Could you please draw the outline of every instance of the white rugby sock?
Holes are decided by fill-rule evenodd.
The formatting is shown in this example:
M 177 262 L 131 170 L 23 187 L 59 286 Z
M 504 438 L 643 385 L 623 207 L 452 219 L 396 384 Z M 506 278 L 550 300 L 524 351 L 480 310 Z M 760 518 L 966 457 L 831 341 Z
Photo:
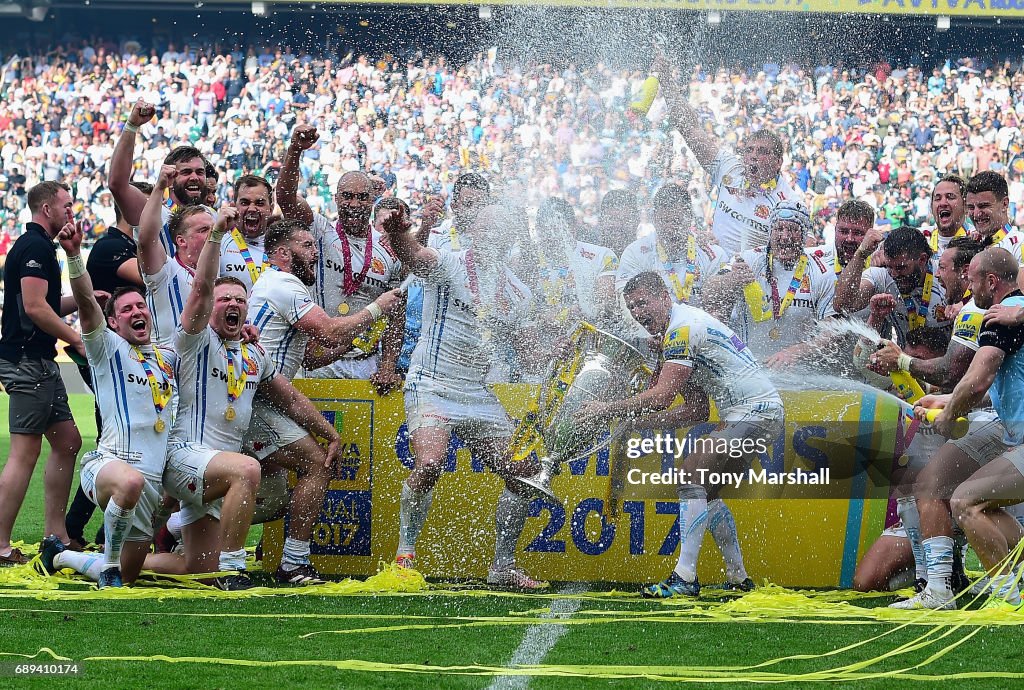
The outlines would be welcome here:
M 935 594 L 950 599 L 954 594 L 951 589 L 954 541 L 952 537 L 940 536 L 922 540 L 923 548 L 927 564 L 927 588 Z
M 400 529 L 398 553 L 411 553 L 415 551 L 415 546 L 428 514 L 432 501 L 432 491 L 421 493 L 414 490 L 404 481 L 401 488 L 400 506 Z
M 897 499 L 897 511 L 909 539 L 914 559 L 915 569 L 915 579 L 927 579 L 928 568 L 920 535 L 920 516 L 918 511 L 915 497 L 902 497 Z
M 748 577 L 743 561 L 734 518 L 730 510 L 721 499 L 716 499 L 707 503 L 708 528 L 725 561 L 727 581 L 734 583 L 740 583 Z
M 69 568 L 94 581 L 98 581 L 104 565 L 104 554 L 94 553 L 78 552 L 66 550 L 57 554 L 54 558 L 54 565 L 56 570 Z
M 245 566 L 246 552 L 244 548 L 236 551 L 221 551 L 219 557 L 219 571 L 241 571 L 245 570 Z
M 493 569 L 500 570 L 511 568 L 515 562 L 515 553 L 519 538 L 524 528 L 528 512 L 530 501 L 523 497 L 512 493 L 506 488 L 499 497 L 497 502 L 495 526 L 496 530 L 496 539 Z
M 181 513 L 180 511 L 174 511 L 168 519 L 166 525 L 167 529 L 177 542 L 181 543 L 183 540 L 183 529 Z
M 1021 594 L 1019 588 L 1019 579 L 1017 574 L 1011 570 L 1010 572 L 1003 574 L 996 575 L 992 577 L 991 586 L 995 596 L 1015 605 L 1021 605 Z
M 104 562 L 103 569 L 118 567 L 121 551 L 135 512 L 135 506 L 128 509 L 120 508 L 112 498 L 108 501 L 104 514 Z
M 680 507 L 679 531 L 680 543 L 680 552 L 675 571 L 678 576 L 687 581 L 693 582 L 696 578 L 697 560 L 707 524 L 708 503 L 705 487 L 689 484 L 680 486 L 678 490 Z
M 285 541 L 282 559 L 282 565 L 292 566 L 285 569 L 290 570 L 298 566 L 310 564 L 310 541 L 302 541 L 288 537 Z

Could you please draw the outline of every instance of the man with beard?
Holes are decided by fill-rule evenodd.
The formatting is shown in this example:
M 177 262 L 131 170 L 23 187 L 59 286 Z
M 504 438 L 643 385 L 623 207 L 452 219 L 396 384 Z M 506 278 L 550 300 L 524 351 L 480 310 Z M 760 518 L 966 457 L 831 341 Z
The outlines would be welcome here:
M 240 340 L 248 311 L 246 287 L 235 277 L 217 277 L 220 249 L 224 234 L 238 223 L 238 211 L 224 206 L 203 247 L 196 268 L 195 281 L 182 314 L 182 324 L 175 337 L 179 399 L 178 412 L 171 432 L 164 481 L 167 492 L 182 502 L 181 515 L 188 572 L 231 571 L 230 575 L 218 577 L 215 584 L 226 591 L 252 587 L 245 570 L 245 541 L 252 519 L 260 473 L 258 461 L 240 453 L 244 436 L 249 427 L 257 394 L 267 400 L 309 432 L 329 441 L 324 462 L 328 468 L 336 458 L 341 437 L 306 397 L 276 370 L 270 355 L 259 345 L 248 346 Z
M 359 310 L 401 282 L 401 265 L 370 222 L 374 201 L 373 182 L 363 172 L 348 172 L 339 179 L 335 196 L 339 219 L 335 225 L 321 214 L 314 214 L 307 202 L 297 196 L 300 160 L 304 152 L 313 146 L 319 137 L 316 127 L 309 125 L 297 125 L 294 129 L 277 184 L 277 197 L 285 218 L 298 220 L 309 226 L 317 245 L 319 261 L 314 292 L 318 305 L 330 314 L 346 315 Z M 354 347 L 326 367 L 306 372 L 309 377 L 368 379 L 382 396 L 393 390 L 401 381 L 395 369 L 401 350 L 403 327 L 402 318 L 376 321 Z
M 267 350 L 280 375 L 292 380 L 302 365 L 313 368 L 329 363 L 349 350 L 353 339 L 402 300 L 399 291 L 390 291 L 349 316 L 331 317 L 315 303 L 309 289 L 314 284 L 318 257 L 314 239 L 306 226 L 297 220 L 282 220 L 272 224 L 267 233 L 265 246 L 270 265 L 252 290 L 250 305 L 254 325 L 261 333 L 261 343 Z M 285 584 L 304 585 L 320 583 L 319 575 L 310 563 L 310 537 L 332 474 L 328 456 L 306 430 L 280 411 L 270 399 L 258 395 L 254 403 L 252 421 L 244 440 L 245 451 L 262 461 L 296 472 L 298 478 L 291 494 L 290 515 L 281 564 L 276 574 L 277 581 Z
M 678 487 L 680 554 L 675 568 L 665 581 L 643 588 L 644 596 L 663 598 L 700 595 L 696 568 L 701 545 L 708 526 L 721 522 L 728 527 L 725 534 L 714 534 L 726 561 L 729 586 L 746 591 L 753 589 L 755 583 L 746 575 L 732 514 L 718 496 L 722 486 L 701 479 L 701 472 L 747 471 L 753 456 L 732 449 L 765 449 L 784 430 L 784 410 L 779 394 L 748 348 L 730 328 L 702 310 L 683 304 L 676 304 L 658 273 L 648 271 L 632 277 L 624 289 L 625 298 L 634 317 L 647 331 L 661 339 L 661 363 L 656 380 L 646 391 L 617 402 L 593 402 L 584 404 L 577 418 L 584 425 L 619 419 L 632 420 L 667 409 L 680 394 L 685 401 L 674 409 L 678 423 L 707 421 L 710 411 L 709 398 L 715 402 L 721 424 L 707 438 L 715 441 L 692 450 L 683 461 L 681 483 Z
M 966 183 L 959 175 L 950 174 L 942 177 L 934 187 L 931 197 L 931 212 L 936 224 L 935 229 L 923 231 L 928 239 L 933 255 L 940 255 L 954 238 L 967 236 L 964 228 Z
M 621 291 L 630 278 L 643 272 L 653 271 L 661 275 L 675 303 L 700 307 L 703 284 L 709 276 L 714 276 L 728 259 L 724 249 L 716 245 L 706 247 L 701 245 L 696 235 L 689 192 L 682 185 L 668 184 L 659 188 L 653 199 L 653 221 L 655 232 L 635 240 L 623 251 L 616 277 L 616 288 Z
M 12 530 L 42 448 L 42 439 L 45 434 L 51 448 L 44 476 L 45 534 L 56 534 L 67 544 L 64 519 L 76 457 L 83 443 L 68 403 L 67 393 L 55 360 L 58 339 L 68 343 L 68 350 L 84 357 L 85 351 L 81 336 L 62 319 L 77 308 L 71 296 L 61 297 L 61 273 L 53 240 L 71 218 L 72 198 L 66 186 L 47 180 L 29 189 L 27 200 L 32 219 L 9 252 L 4 277 L 2 324 L 0 328 L 0 381 L 9 397 L 10 451 L 0 475 L 0 567 L 27 563 L 28 559 L 10 544 Z
M 250 292 L 257 280 L 268 266 L 267 256 L 263 246 L 268 223 L 274 209 L 273 188 L 267 180 L 255 175 L 243 175 L 234 182 L 234 205 L 238 210 L 240 217 L 239 227 L 226 234 L 222 248 L 220 274 L 233 276 L 242 281 Z
M 123 285 L 108 299 L 106 312 L 100 308 L 81 257 L 82 226 L 69 221 L 58 237 L 67 255 L 72 291 L 79 308 L 80 321 L 96 399 L 106 423 L 96 449 L 82 458 L 81 485 L 87 497 L 104 511 L 104 547 L 102 556 L 68 551 L 57 535 L 45 538 L 41 549 L 44 569 L 52 573 L 67 566 L 97 581 L 100 588 L 122 586 L 122 581 L 132 583 L 140 572 L 152 541 L 154 520 L 161 507 L 169 425 L 178 400 L 173 372 L 175 352 L 153 346 L 150 337 L 151 318 L 141 288 Z M 153 557 L 165 563 L 149 562 L 148 567 L 163 565 L 162 572 L 179 572 L 180 558 L 164 555 Z
M 918 402 L 924 407 L 943 408 L 934 422 L 936 430 L 948 437 L 956 420 L 981 403 L 987 391 L 999 418 L 958 440 L 945 443 L 916 481 L 914 492 L 921 517 L 921 534 L 928 570 L 927 587 L 913 598 L 891 605 L 902 609 L 956 609 L 955 596 L 961 588 L 953 582 L 953 564 L 956 548 L 953 538 L 953 516 L 963 528 L 986 569 L 992 570 L 1006 558 L 1007 540 L 1019 536 L 1019 526 L 1001 508 L 1020 502 L 1022 478 L 1019 450 L 1024 439 L 1024 399 L 1020 394 L 1023 371 L 1020 350 L 1024 337 L 1020 327 L 988 323 L 977 338 L 979 347 L 966 373 L 949 396 L 927 396 Z M 976 305 L 983 310 L 1000 303 L 1015 307 L 1024 306 L 1024 297 L 1016 287 L 1020 265 L 1010 252 L 993 246 L 972 258 L 968 271 L 971 291 Z M 1014 574 L 1004 578 L 1002 572 L 992 585 L 997 597 L 1017 607 L 1021 602 Z
M 179 173 L 175 165 L 163 165 L 156 184 L 141 214 L 139 228 L 139 263 L 147 290 L 155 342 L 162 345 L 170 345 L 179 326 L 186 299 L 191 291 L 196 264 L 215 221 L 209 208 L 193 204 L 179 209 L 169 217 L 167 225 L 175 251 L 171 257 L 160 240 L 166 208 L 162 201 L 163 193 L 174 185 Z
M 846 314 L 856 313 L 869 305 L 874 295 L 885 295 L 875 302 L 884 302 L 893 309 L 881 332 L 886 334 L 890 327 L 895 330 L 896 342 L 903 347 L 908 332 L 922 326 L 951 329 L 952 324 L 944 319 L 944 291 L 940 281 L 935 278 L 936 265 L 926 238 L 914 228 L 901 227 L 885 235 L 875 226 L 866 235 L 840 276 L 836 289 L 834 305 L 838 312 Z M 881 243 L 886 267 L 872 267 L 865 270 L 865 262 Z
M 966 189 L 966 205 L 967 213 L 973 223 L 976 236 L 987 246 L 1000 247 L 1010 252 L 1019 264 L 1024 264 L 1022 253 L 1024 249 L 1024 234 L 1012 227 L 1008 217 L 1009 198 L 1007 182 L 1003 176 L 993 171 L 984 171 L 974 176 L 968 181 Z M 1024 273 L 1019 278 L 1024 284 Z
M 758 360 L 770 366 L 779 366 L 795 362 L 802 356 L 814 354 L 818 349 L 811 335 L 817 323 L 836 315 L 833 305 L 834 289 L 834 272 L 814 250 L 805 249 L 807 231 L 812 227 L 810 218 L 802 204 L 795 202 L 781 202 L 773 208 L 770 218 L 770 235 L 767 247 L 743 251 L 727 276 L 730 281 L 729 292 L 736 301 L 731 310 L 730 324 Z
M 670 110 L 670 120 L 686 142 L 690 150 L 710 177 L 710 186 L 719 189 L 712 228 L 717 241 L 730 255 L 767 244 L 769 228 L 766 222 L 771 208 L 782 201 L 793 201 L 799 198 L 781 172 L 784 151 L 782 142 L 777 133 L 764 129 L 747 134 L 739 147 L 739 155 L 724 149 L 714 137 L 706 131 L 696 111 L 689 103 L 681 86 L 673 80 L 671 64 L 660 51 L 651 69 L 661 77 L 661 86 Z
M 525 319 L 531 299 L 529 288 L 504 265 L 513 239 L 505 230 L 511 221 L 506 210 L 495 206 L 485 208 L 464 232 L 472 237 L 472 247 L 457 251 L 424 247 L 408 231 L 412 224 L 398 209 L 383 212 L 382 222 L 394 249 L 406 266 L 424 282 L 423 335 L 416 345 L 405 387 L 405 405 L 415 466 L 401 488 L 399 540 L 396 562 L 402 567 L 413 567 L 416 543 L 432 503 L 433 489 L 441 474 L 453 431 L 507 483 L 497 503 L 495 558 L 487 577 L 488 584 L 531 590 L 547 587 L 515 566 L 515 548 L 524 527 L 531 496 L 525 495 L 517 477 L 532 477 L 540 471 L 536 461 L 513 462 L 509 448 L 513 428 L 504 408 L 484 384 L 496 343 L 505 338 L 514 338 L 517 326 Z
M 158 196 L 161 203 L 161 220 L 162 230 L 158 237 L 167 255 L 173 258 L 178 249 L 171 232 L 171 217 L 174 212 L 191 205 L 201 204 L 206 191 L 206 162 L 199 150 L 191 146 L 179 146 L 171 150 L 162 165 L 174 167 L 176 173 L 172 186 L 158 191 Z M 154 106 L 140 99 L 133 107 L 126 124 L 112 154 L 108 184 L 116 204 L 129 224 L 134 225 L 141 224 L 140 218 L 148 200 L 146 195 L 131 185 L 136 134 L 139 128 L 151 120 L 155 112 Z

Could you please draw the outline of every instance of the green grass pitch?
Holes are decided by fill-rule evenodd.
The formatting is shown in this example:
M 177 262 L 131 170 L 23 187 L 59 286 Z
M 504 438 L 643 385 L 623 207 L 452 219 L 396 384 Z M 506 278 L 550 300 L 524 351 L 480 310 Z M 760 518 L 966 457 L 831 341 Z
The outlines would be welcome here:
M 687 615 L 694 607 L 647 602 L 633 597 L 582 598 L 577 612 L 563 622 L 549 618 L 539 622 L 554 599 L 547 597 L 470 594 L 330 596 L 286 596 L 228 599 L 49 599 L 19 596 L 17 590 L 0 587 L 0 653 L 32 655 L 44 647 L 80 663 L 83 674 L 75 679 L 13 678 L 14 656 L 0 656 L 0 684 L 46 688 L 64 680 L 85 686 L 167 688 L 284 688 L 300 686 L 362 688 L 486 688 L 493 684 L 555 690 L 592 687 L 599 683 L 623 687 L 649 687 L 677 680 L 710 688 L 762 680 L 813 680 L 853 682 L 859 687 L 889 688 L 899 684 L 1005 688 L 1021 682 L 1020 678 L 974 677 L 994 671 L 1020 673 L 1020 628 L 1015 625 L 910 625 L 867 620 L 840 622 L 795 620 L 775 621 L 699 618 Z M 42 536 L 42 469 L 38 468 L 15 530 L 15 540 L 36 541 Z M 526 636 L 554 641 L 530 677 L 501 676 Z M 89 396 L 73 396 L 72 405 L 88 450 L 96 441 Z M 717 671 L 713 669 L 752 666 L 790 655 L 807 657 L 745 670 Z M 854 606 L 885 606 L 892 596 L 851 600 Z M 0 457 L 7 458 L 9 435 L 1 433 Z M 0 415 L 6 420 L 8 398 L 0 395 Z M 543 631 L 558 629 L 562 636 L 546 636 Z M 239 665 L 232 660 L 253 661 L 261 665 Z M 276 661 L 309 663 L 272 665 Z M 940 680 L 949 674 L 961 680 Z

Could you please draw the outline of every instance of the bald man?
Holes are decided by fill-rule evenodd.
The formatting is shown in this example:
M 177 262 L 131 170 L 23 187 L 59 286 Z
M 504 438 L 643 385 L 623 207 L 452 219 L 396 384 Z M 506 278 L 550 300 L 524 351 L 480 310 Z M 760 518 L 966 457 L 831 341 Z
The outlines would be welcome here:
M 954 586 L 952 574 L 954 555 L 953 520 L 955 516 L 987 570 L 997 566 L 1021 536 L 1019 524 L 1001 508 L 1021 502 L 1024 491 L 1024 457 L 1021 450 L 1024 439 L 1024 357 L 1024 326 L 999 324 L 991 320 L 984 325 L 978 339 L 979 346 L 967 370 L 949 396 L 926 396 L 917 402 L 920 408 L 943 408 L 933 426 L 948 438 L 957 419 L 981 404 L 988 392 L 998 418 L 970 431 L 964 438 L 944 444 L 915 481 L 914 492 L 921 520 L 921 535 L 928 571 L 926 588 L 913 598 L 891 605 L 897 609 L 953 609 L 960 586 Z M 1018 265 L 1016 258 L 1006 249 L 992 247 L 976 255 L 969 264 L 968 279 L 976 306 L 986 310 L 997 304 L 1015 307 L 1024 306 L 1024 295 L 1017 289 Z M 996 600 L 1015 606 L 1021 604 L 1017 584 L 1005 578 L 995 583 Z
M 381 232 L 371 226 L 376 193 L 373 181 L 364 173 L 356 171 L 347 173 L 340 178 L 334 198 L 338 216 L 335 222 L 312 210 L 308 203 L 297 195 L 301 156 L 316 144 L 319 134 L 314 126 L 301 124 L 294 128 L 275 193 L 285 218 L 299 220 L 310 228 L 317 246 L 319 260 L 313 292 L 317 303 L 329 314 L 343 316 L 356 313 L 401 282 L 401 265 Z M 328 366 L 306 372 L 312 378 L 369 379 L 382 396 L 395 389 L 401 381 L 395 369 L 401 349 L 405 320 L 393 317 L 378 320 L 365 334 L 355 339 L 353 349 Z M 404 307 L 399 307 L 393 314 L 404 314 Z

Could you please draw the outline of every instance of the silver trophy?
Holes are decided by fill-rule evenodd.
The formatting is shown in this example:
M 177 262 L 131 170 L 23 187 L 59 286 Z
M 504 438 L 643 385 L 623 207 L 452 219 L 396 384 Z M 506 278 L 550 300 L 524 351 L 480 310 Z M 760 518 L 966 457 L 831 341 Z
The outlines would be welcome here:
M 652 373 L 646 364 L 644 357 L 637 349 L 615 336 L 582 323 L 571 336 L 571 344 L 552 365 L 535 401 L 513 437 L 513 450 L 527 439 L 539 437 L 543 444 L 540 472 L 532 477 L 515 479 L 526 491 L 559 502 L 551 489 L 551 478 L 558 473 L 560 464 L 589 456 L 610 445 L 624 426 L 619 424 L 606 434 L 607 428 L 603 421 L 583 425 L 575 416 L 586 402 L 616 402 L 637 393 L 648 385 Z

